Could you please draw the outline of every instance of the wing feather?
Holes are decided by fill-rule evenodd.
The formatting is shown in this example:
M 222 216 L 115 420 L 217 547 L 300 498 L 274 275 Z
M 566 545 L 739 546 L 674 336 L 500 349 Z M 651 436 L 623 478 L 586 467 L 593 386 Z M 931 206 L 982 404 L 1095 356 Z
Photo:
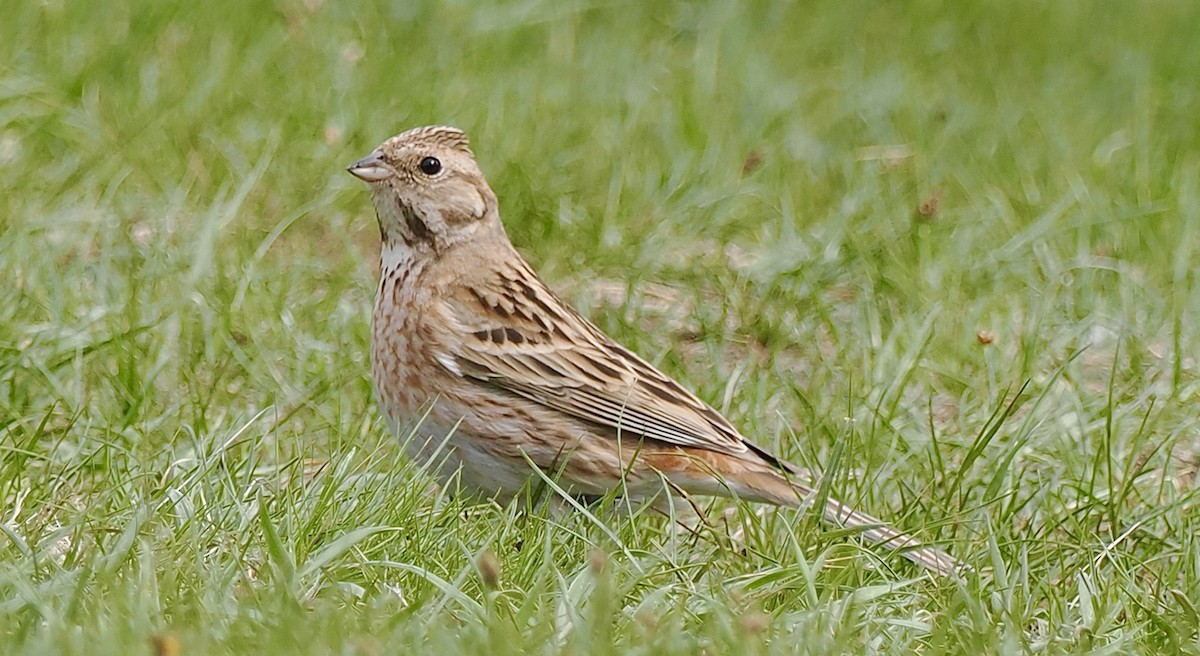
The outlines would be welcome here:
M 615 342 L 556 297 L 527 267 L 499 273 L 485 283 L 453 286 L 442 296 L 445 312 L 462 326 L 467 337 L 451 354 L 458 371 L 447 367 L 452 373 L 500 388 L 583 421 L 611 429 L 617 435 L 639 436 L 673 445 L 706 449 L 743 456 L 750 449 L 736 429 L 716 411 L 654 367 Z

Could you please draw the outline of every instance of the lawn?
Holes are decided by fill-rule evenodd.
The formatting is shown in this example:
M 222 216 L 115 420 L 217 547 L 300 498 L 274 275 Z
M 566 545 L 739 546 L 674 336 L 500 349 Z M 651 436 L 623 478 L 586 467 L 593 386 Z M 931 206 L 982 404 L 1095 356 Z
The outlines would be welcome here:
M 0 21 L 0 448 L 0 654 L 441 654 L 1200 653 L 1200 360 L 1200 4 L 1193 2 L 611 2 L 528 0 L 503 3 L 277 0 L 273 3 L 17 0 Z M 825 489 L 948 549 L 975 568 L 960 581 L 931 579 L 909 563 L 801 512 L 704 499 L 704 520 L 682 525 L 609 499 L 578 513 L 553 503 L 501 505 L 443 495 L 406 459 L 374 409 L 367 353 L 379 234 L 367 190 L 343 168 L 401 129 L 435 122 L 465 128 L 498 196 L 511 238 L 555 289 L 611 334 L 697 391 L 759 443 L 826 474 Z

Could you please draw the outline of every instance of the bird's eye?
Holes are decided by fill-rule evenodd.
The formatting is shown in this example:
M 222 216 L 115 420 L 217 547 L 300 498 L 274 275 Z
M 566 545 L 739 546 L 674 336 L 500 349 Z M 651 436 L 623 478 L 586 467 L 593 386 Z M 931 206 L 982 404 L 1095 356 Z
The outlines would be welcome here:
M 431 176 L 435 175 L 441 171 L 443 167 L 439 159 L 431 156 L 427 156 L 420 161 L 419 166 L 420 170 L 425 174 Z

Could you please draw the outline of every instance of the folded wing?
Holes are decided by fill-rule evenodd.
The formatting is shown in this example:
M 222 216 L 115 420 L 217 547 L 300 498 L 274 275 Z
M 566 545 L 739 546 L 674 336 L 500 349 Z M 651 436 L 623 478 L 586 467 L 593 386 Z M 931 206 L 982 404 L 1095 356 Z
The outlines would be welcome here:
M 712 450 L 733 455 L 747 455 L 754 450 L 723 416 L 660 371 L 612 340 L 562 302 L 529 271 L 515 270 L 498 274 L 485 285 L 454 287 L 443 298 L 447 314 L 463 326 L 468 337 L 451 352 L 439 354 L 438 360 L 456 365 L 458 374 L 497 387 L 589 423 L 610 428 L 614 434 L 642 437 L 671 445 Z

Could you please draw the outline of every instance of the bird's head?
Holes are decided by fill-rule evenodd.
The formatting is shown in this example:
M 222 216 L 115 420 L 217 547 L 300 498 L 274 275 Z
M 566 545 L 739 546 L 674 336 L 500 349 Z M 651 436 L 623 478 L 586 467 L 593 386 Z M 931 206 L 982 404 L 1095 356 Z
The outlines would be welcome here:
M 385 141 L 367 156 L 348 167 L 349 172 L 370 185 L 385 245 L 408 248 L 415 251 L 437 253 L 452 245 L 484 236 L 493 236 L 497 230 L 502 235 L 496 197 L 477 165 L 464 132 L 452 127 L 430 126 L 411 129 Z

